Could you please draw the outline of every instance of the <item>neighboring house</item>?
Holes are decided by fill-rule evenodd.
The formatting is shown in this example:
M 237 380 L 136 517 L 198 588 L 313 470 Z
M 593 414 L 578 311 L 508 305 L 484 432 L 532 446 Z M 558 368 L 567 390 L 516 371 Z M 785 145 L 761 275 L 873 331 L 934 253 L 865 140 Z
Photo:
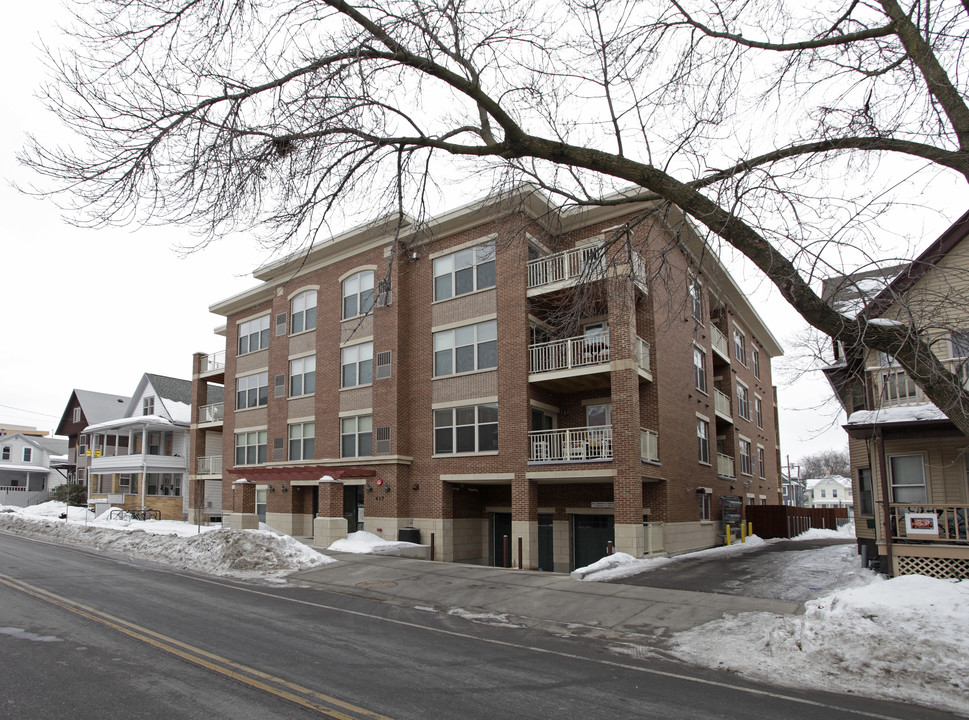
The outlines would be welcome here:
M 858 549 L 868 559 L 878 558 L 880 570 L 890 575 L 918 573 L 932 576 L 969 578 L 969 458 L 967 438 L 927 399 L 899 366 L 881 352 L 847 352 L 835 344 L 836 363 L 825 371 L 849 417 L 847 422 Z M 868 319 L 903 320 L 906 312 L 930 313 L 932 327 L 943 328 L 927 338 L 942 360 L 961 374 L 969 357 L 969 310 L 964 303 L 951 301 L 953 285 L 964 286 L 969 264 L 969 211 L 907 267 L 889 269 L 880 284 L 874 282 L 867 302 L 855 304 Z M 840 299 L 839 289 L 852 286 L 852 275 L 831 281 L 824 295 L 837 307 Z
M 89 470 L 88 501 L 94 504 L 105 503 L 127 509 L 149 508 L 158 511 L 163 519 L 185 519 L 187 511 L 187 497 L 185 483 L 188 473 L 189 428 L 191 413 L 192 382 L 148 373 L 141 379 L 120 418 L 89 425 L 82 431 L 88 438 L 92 457 Z
M 0 505 L 9 505 L 23 507 L 41 502 L 47 499 L 50 490 L 67 481 L 66 475 L 52 466 L 66 458 L 68 447 L 67 439 L 27 435 L 18 433 L 0 435 Z
M 805 480 L 806 490 L 805 506 L 813 508 L 847 508 L 850 512 L 853 508 L 853 494 L 850 479 L 836 475 L 828 475 L 822 478 L 810 479 Z
M 0 435 L 11 435 L 15 433 L 20 433 L 26 436 L 37 437 L 45 437 L 49 434 L 32 426 L 27 426 L 7 424 L 0 427 Z
M 807 497 L 805 489 L 805 482 L 798 477 L 790 477 L 783 471 L 781 475 L 783 504 L 788 506 L 801 507 L 805 506 L 807 501 Z
M 77 389 L 73 389 L 55 432 L 56 436 L 67 436 L 69 445 L 68 456 L 62 467 L 70 482 L 86 485 L 88 477 L 87 473 L 93 454 L 89 437 L 83 432 L 86 427 L 122 417 L 130 400 L 129 397 Z
M 385 285 L 396 230 L 391 220 L 363 226 L 255 270 L 259 286 L 211 306 L 226 319 L 224 352 L 194 357 L 193 475 L 202 478 L 222 477 L 226 526 L 253 527 L 260 521 L 323 546 L 360 528 L 392 539 L 420 537 L 438 560 L 506 565 L 505 536 L 509 537 L 511 565 L 566 571 L 604 556 L 608 544 L 636 556 L 714 546 L 723 542 L 722 507 L 780 503 L 779 454 L 771 361 L 782 349 L 727 272 L 677 209 L 644 220 L 645 205 L 562 211 L 530 188 L 445 213 L 421 228 L 408 223 Z M 638 250 L 630 254 L 606 240 L 628 232 Z M 226 411 L 204 388 L 221 383 L 228 390 Z

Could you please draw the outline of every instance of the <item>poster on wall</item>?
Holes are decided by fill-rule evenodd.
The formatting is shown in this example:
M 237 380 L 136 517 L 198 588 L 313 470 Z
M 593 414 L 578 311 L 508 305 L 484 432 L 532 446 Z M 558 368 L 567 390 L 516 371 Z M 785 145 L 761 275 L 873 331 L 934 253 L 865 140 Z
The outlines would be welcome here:
M 938 518 L 936 514 L 932 513 L 906 513 L 905 518 L 907 535 L 927 535 L 938 536 Z

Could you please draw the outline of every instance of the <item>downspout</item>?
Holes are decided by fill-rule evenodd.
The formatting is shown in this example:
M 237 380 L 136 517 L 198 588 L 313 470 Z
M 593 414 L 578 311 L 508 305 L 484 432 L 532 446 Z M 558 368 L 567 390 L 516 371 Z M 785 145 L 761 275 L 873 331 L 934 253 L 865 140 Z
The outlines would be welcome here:
M 148 437 L 147 422 L 142 429 L 142 470 L 141 493 L 141 509 L 146 508 L 147 467 Z
M 875 427 L 875 437 L 878 448 L 879 471 L 883 510 L 883 529 L 884 529 L 888 570 L 887 574 L 890 578 L 894 576 L 892 531 L 891 520 L 891 510 L 889 502 L 889 492 L 886 465 L 886 455 L 881 427 Z

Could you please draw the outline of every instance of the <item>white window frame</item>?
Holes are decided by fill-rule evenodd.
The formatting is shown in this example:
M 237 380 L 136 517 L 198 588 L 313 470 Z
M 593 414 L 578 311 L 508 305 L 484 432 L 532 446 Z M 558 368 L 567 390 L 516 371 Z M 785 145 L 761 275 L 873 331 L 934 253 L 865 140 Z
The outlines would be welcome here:
M 152 396 L 143 396 L 142 411 L 142 415 L 147 416 L 154 415 L 154 402 L 155 398 Z
M 762 478 L 766 478 L 766 453 L 765 448 L 761 445 L 757 445 L 757 455 L 758 477 Z
M 145 473 L 145 493 L 148 496 L 165 497 L 182 497 L 183 480 L 182 473 Z M 169 492 L 163 492 L 166 488 L 170 490 Z M 129 485 L 131 481 L 129 478 Z
M 315 354 L 289 360 L 289 397 L 301 397 L 315 394 L 316 359 Z
M 696 492 L 699 498 L 700 512 L 700 521 L 708 521 L 712 520 L 711 503 L 712 494 L 707 492 L 704 488 Z
M 926 504 L 928 501 L 928 487 L 925 474 L 925 458 L 923 454 L 919 453 L 904 454 L 890 455 L 888 459 L 889 481 L 889 490 L 892 504 L 915 504 L 913 505 Z M 918 458 L 921 477 L 921 483 L 904 483 L 896 482 L 896 460 L 901 460 L 907 458 Z M 896 498 L 897 489 L 903 488 L 922 488 L 922 497 L 917 499 L 910 500 L 906 499 L 900 500 Z
M 340 458 L 370 457 L 374 454 L 373 419 L 372 414 L 364 414 L 340 418 Z M 348 443 L 352 443 L 352 448 L 348 447 Z
M 495 454 L 498 450 L 498 403 L 485 403 L 485 404 L 433 409 L 434 454 L 451 456 L 456 455 Z M 473 428 L 473 450 L 458 450 L 462 428 Z M 484 433 L 490 433 L 493 425 L 494 442 L 484 445 L 481 441 Z M 440 442 L 449 428 L 449 441 L 450 449 L 445 449 L 447 445 Z M 487 409 L 488 415 L 482 423 L 482 414 Z M 451 418 L 447 424 L 442 423 L 447 417 Z
M 268 348 L 270 325 L 270 315 L 267 314 L 238 324 L 237 341 L 237 349 L 239 357 Z
M 24 447 L 22 450 L 22 462 L 28 463 L 32 461 L 32 447 Z
M 363 269 L 345 278 L 342 283 L 342 293 L 341 318 L 345 320 L 367 315 L 373 310 L 375 294 L 375 272 L 371 269 Z M 352 299 L 352 307 L 348 307 L 348 302 Z
M 373 341 L 343 347 L 341 351 L 341 389 L 371 385 L 373 381 Z M 347 378 L 347 369 L 353 367 L 353 378 Z
M 763 422 L 763 401 L 761 397 L 755 393 L 754 396 L 754 416 L 757 427 L 762 429 L 764 427 Z
M 695 385 L 696 389 L 706 394 L 707 392 L 706 369 L 706 354 L 704 350 L 697 345 L 693 345 L 693 355 L 694 377 Z
M 950 331 L 950 358 L 955 359 L 964 359 L 969 358 L 969 330 Z
M 710 436 L 710 423 L 708 419 L 697 416 L 696 430 L 698 455 L 698 462 L 708 465 L 710 464 L 710 444 L 709 440 Z
M 754 378 L 761 379 L 760 357 L 760 353 L 757 347 L 751 347 L 751 352 Z
M 738 447 L 740 462 L 740 473 L 744 475 L 752 476 L 753 472 L 752 461 L 752 445 L 750 440 L 741 436 L 738 440 Z
M 744 332 L 738 327 L 734 325 L 733 332 L 734 356 L 744 367 L 747 367 L 747 359 L 746 336 Z
M 445 255 L 433 259 L 433 301 L 441 301 L 491 288 L 496 286 L 496 240 L 491 240 Z M 471 289 L 456 292 L 456 274 L 470 269 Z M 490 263 L 492 267 L 490 278 L 486 275 L 482 278 L 483 271 Z
M 701 323 L 703 322 L 703 306 L 702 285 L 697 277 L 691 273 L 688 279 L 688 291 L 691 313 L 695 320 Z
M 5 461 L 9 461 L 11 457 L 11 446 L 5 444 L 0 451 L 0 459 Z
M 247 410 L 268 405 L 268 370 L 247 375 L 236 377 L 236 410 Z M 253 392 L 255 396 L 255 402 L 250 402 Z M 246 399 L 240 404 L 240 395 Z
M 433 377 L 443 377 L 493 369 L 497 367 L 497 320 L 491 320 L 433 333 L 432 339 L 433 347 Z M 472 357 L 473 365 L 471 369 L 457 371 L 458 351 L 467 348 L 472 348 Z M 446 357 L 450 371 L 439 372 L 439 357 L 443 363 Z M 489 353 L 481 351 L 488 346 L 493 346 L 492 359 L 488 358 Z M 493 360 L 493 364 L 485 364 Z
M 315 421 L 289 423 L 287 427 L 288 443 L 288 457 L 290 461 L 305 460 L 312 460 L 315 456 Z
M 81 422 L 81 407 L 77 407 L 73 409 L 73 422 L 76 423 Z
M 267 460 L 268 430 L 248 430 L 235 433 L 235 466 L 242 466 L 264 464 Z M 239 452 L 241 448 L 244 453 L 243 462 L 239 461 Z
M 749 421 L 751 419 L 750 410 L 750 395 L 749 388 L 742 382 L 738 380 L 736 388 L 737 392 L 737 405 L 738 415 L 744 419 Z
M 318 294 L 316 289 L 310 289 L 299 293 L 291 299 L 289 323 L 289 330 L 292 335 L 315 330 L 317 325 L 317 310 Z

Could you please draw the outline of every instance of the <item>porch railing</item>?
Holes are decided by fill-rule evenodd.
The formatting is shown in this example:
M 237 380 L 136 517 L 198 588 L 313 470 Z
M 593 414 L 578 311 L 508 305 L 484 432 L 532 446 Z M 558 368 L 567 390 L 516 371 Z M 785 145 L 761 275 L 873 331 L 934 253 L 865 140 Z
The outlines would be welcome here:
M 727 338 L 715 325 L 711 324 L 710 326 L 711 338 L 711 343 L 714 350 L 721 354 L 724 358 L 729 360 L 729 354 Z
M 224 403 L 221 402 L 204 405 L 200 407 L 199 417 L 198 421 L 201 423 L 223 422 L 224 418 Z
M 729 418 L 732 417 L 731 412 L 731 402 L 730 397 L 718 389 L 714 388 L 715 411 Z
M 225 367 L 225 349 L 208 355 L 203 359 L 201 367 L 201 372 L 211 372 L 224 369 Z
M 547 372 L 606 363 L 610 362 L 609 331 L 599 333 L 539 343 L 530 346 L 530 372 L 535 373 Z
M 216 476 L 221 476 L 222 472 L 222 456 L 203 456 L 198 458 L 198 462 L 197 471 L 199 476 L 209 475 Z
M 641 428 L 640 443 L 641 460 L 655 462 L 659 462 L 658 447 L 658 432 L 645 428 Z
M 529 432 L 529 461 L 574 461 L 611 459 L 613 454 L 611 425 L 535 431 Z
M 944 543 L 969 543 L 969 505 L 931 505 L 891 504 L 890 509 L 893 540 L 900 542 L 925 541 Z
M 603 258 L 603 247 L 599 245 L 591 245 L 553 254 L 530 261 L 527 265 L 528 281 L 528 289 L 573 279 L 596 280 L 602 278 L 604 265 Z
M 719 475 L 732 478 L 736 477 L 735 470 L 734 458 L 730 456 L 721 453 L 717 453 L 717 471 Z

